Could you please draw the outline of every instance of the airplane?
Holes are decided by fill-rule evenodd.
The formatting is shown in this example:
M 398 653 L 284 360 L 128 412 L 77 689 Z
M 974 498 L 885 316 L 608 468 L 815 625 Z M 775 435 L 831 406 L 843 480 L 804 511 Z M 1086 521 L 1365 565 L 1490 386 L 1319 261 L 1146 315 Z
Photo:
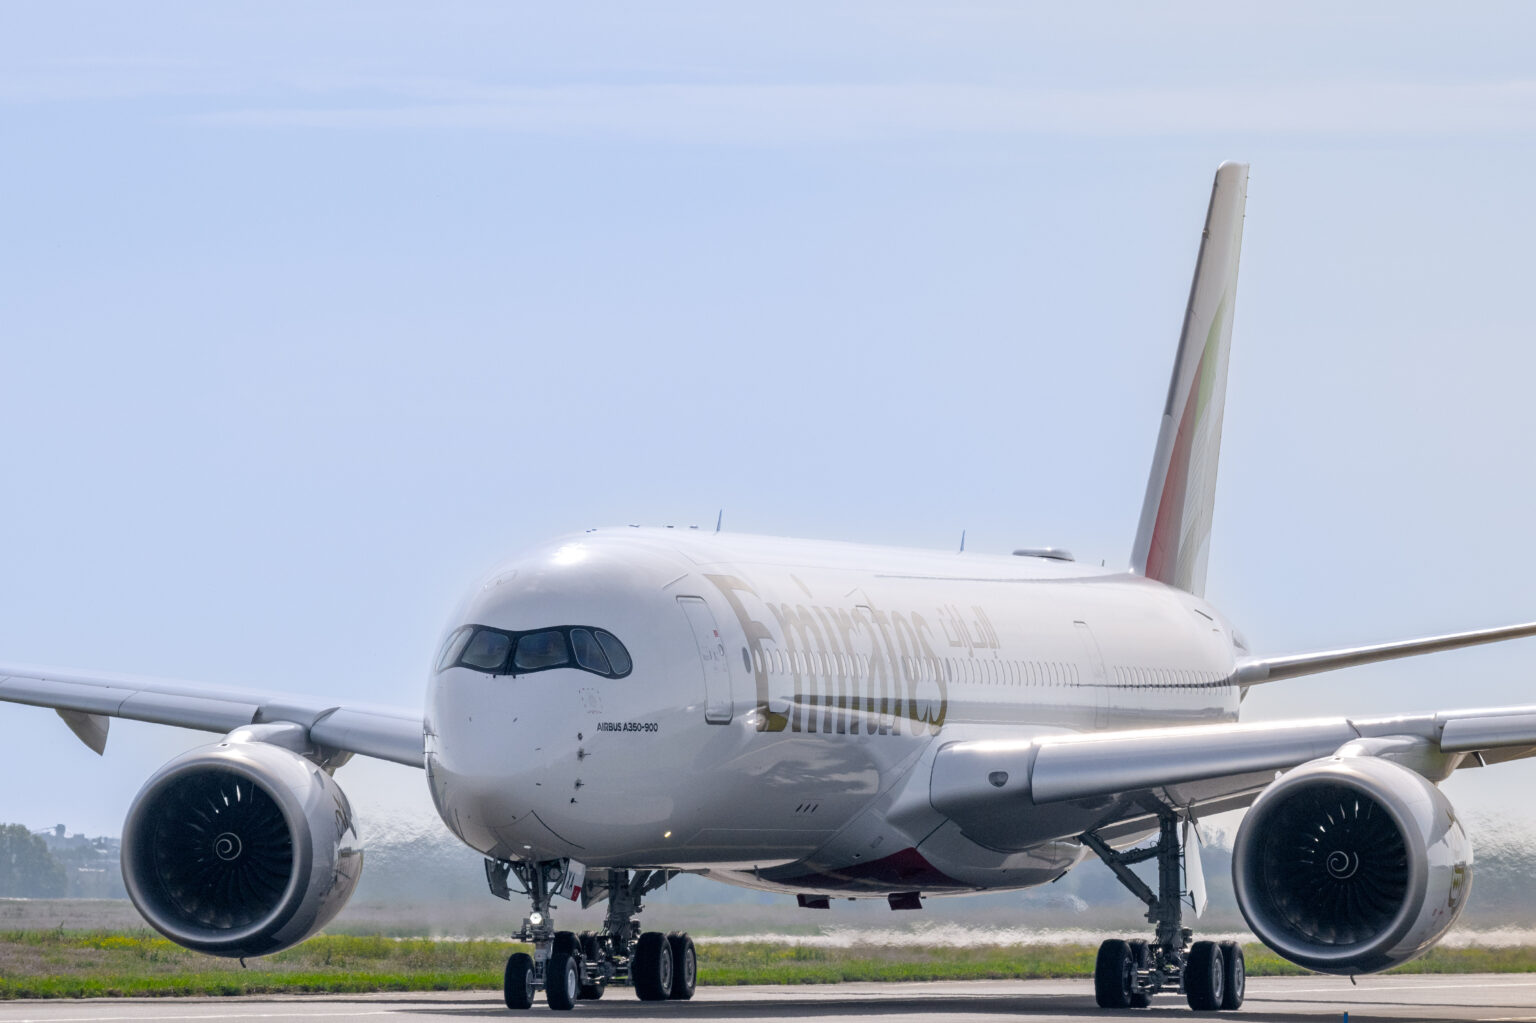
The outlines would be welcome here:
M 885 898 L 893 910 L 920 909 L 924 899 L 1044 885 L 1095 856 L 1148 908 L 1149 938 L 1107 938 L 1096 953 L 1094 999 L 1103 1008 L 1145 1008 L 1158 992 L 1181 992 L 1193 1010 L 1238 1009 L 1245 996 L 1245 959 L 1237 943 L 1196 940 L 1183 912 L 1204 908 L 1197 821 L 1244 807 L 1231 873 L 1241 915 L 1265 945 L 1308 970 L 1354 977 L 1405 963 L 1433 948 L 1460 915 L 1472 883 L 1472 843 L 1438 784 L 1457 771 L 1536 755 L 1536 706 L 1462 710 L 1426 715 L 1242 723 L 1241 704 L 1253 686 L 1368 663 L 1535 635 L 1536 623 L 1287 656 L 1259 656 L 1204 595 L 1248 174 L 1244 163 L 1218 167 L 1128 570 L 1082 565 L 1061 549 L 1031 547 L 1005 555 L 915 550 L 663 528 L 602 528 L 552 540 L 491 569 L 465 596 L 441 638 L 421 711 L 351 705 L 313 696 L 50 668 L 0 665 L 0 700 L 51 708 L 99 755 L 114 717 L 199 729 L 220 736 L 154 772 L 130 804 L 121 841 L 124 882 L 137 909 L 168 939 L 206 954 L 243 958 L 274 953 L 313 936 L 344 907 L 364 860 L 349 802 L 333 775 L 355 755 L 421 768 L 443 824 L 482 855 L 490 893 L 529 902 L 518 936 L 534 949 L 508 957 L 503 992 L 508 1009 L 568 1009 L 627 983 L 643 1001 L 689 1000 L 697 984 L 692 938 L 640 927 L 644 898 L 681 871 L 796 898 L 802 907 L 825 910 L 834 898 Z M 608 905 L 601 931 L 558 931 L 553 912 L 561 901 Z M 1156 861 L 1155 886 L 1130 867 Z

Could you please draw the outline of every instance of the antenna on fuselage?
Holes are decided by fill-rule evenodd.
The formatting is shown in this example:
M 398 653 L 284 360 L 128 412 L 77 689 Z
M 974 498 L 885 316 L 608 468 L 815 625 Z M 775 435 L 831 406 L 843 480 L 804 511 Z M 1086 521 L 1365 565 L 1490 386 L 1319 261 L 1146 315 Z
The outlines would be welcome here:
M 721 527 L 723 520 L 723 508 L 721 508 L 717 515 L 717 521 L 715 531 L 717 534 L 721 531 Z
M 959 552 L 963 553 L 965 549 L 965 544 L 966 532 L 963 528 L 960 540 L 959 548 Z

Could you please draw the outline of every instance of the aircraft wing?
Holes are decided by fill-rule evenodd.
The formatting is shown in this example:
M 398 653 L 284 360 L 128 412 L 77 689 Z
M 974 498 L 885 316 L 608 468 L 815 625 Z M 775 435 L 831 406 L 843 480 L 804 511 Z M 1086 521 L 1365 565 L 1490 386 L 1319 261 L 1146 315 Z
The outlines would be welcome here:
M 1446 772 L 1536 755 L 1536 706 L 1449 711 L 1431 715 L 1362 719 L 1330 718 L 1262 723 L 1175 727 L 998 741 L 957 742 L 942 748 L 935 757 L 929 801 L 976 840 L 997 848 L 1011 848 L 1009 831 L 1027 807 L 1037 823 L 1041 818 L 1038 808 L 1057 807 L 1063 837 L 1092 830 L 1107 841 L 1154 826 L 1158 809 L 1172 805 L 1195 817 L 1245 807 L 1282 771 L 1325 756 L 1356 740 L 1394 740 L 1420 757 L 1436 758 Z
M 319 698 L 270 691 L 63 669 L 0 665 L 0 701 L 53 708 L 88 746 L 100 754 L 104 751 L 110 717 L 122 718 L 223 733 L 251 724 L 290 722 L 304 726 L 316 746 L 373 757 L 415 767 L 423 767 L 423 721 L 421 713 L 391 708 L 340 704 Z
M 1275 681 L 1347 667 L 1536 635 L 1536 622 L 1483 629 L 1431 637 L 1319 652 L 1243 660 L 1238 663 L 1231 680 L 1243 686 Z

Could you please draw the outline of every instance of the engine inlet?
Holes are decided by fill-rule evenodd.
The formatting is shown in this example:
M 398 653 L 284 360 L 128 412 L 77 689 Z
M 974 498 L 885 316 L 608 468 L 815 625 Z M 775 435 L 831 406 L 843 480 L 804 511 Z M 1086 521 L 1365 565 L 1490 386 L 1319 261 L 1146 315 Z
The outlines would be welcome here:
M 1404 904 L 1410 878 L 1410 863 L 1403 837 L 1390 813 L 1375 800 L 1356 789 L 1337 784 L 1317 783 L 1298 789 L 1265 818 L 1255 839 L 1258 858 L 1258 893 L 1270 917 L 1303 942 L 1329 946 L 1352 946 L 1376 937 L 1392 922 Z
M 293 873 L 293 841 L 287 821 L 276 802 L 249 778 L 228 770 L 209 770 L 181 775 L 163 787 L 146 817 L 150 822 L 140 846 L 151 869 L 151 883 L 145 893 L 179 922 L 222 930 L 245 928 L 266 917 L 280 903 Z

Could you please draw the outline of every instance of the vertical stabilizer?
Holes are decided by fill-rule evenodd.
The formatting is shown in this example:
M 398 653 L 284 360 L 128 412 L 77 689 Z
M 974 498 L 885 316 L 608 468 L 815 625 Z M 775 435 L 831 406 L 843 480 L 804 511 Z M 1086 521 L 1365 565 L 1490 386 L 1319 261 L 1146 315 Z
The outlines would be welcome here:
M 1166 403 L 1164 409 L 1132 557 L 1132 571 L 1203 596 L 1211 529 L 1248 174 L 1248 165 L 1228 162 L 1217 170 Z

